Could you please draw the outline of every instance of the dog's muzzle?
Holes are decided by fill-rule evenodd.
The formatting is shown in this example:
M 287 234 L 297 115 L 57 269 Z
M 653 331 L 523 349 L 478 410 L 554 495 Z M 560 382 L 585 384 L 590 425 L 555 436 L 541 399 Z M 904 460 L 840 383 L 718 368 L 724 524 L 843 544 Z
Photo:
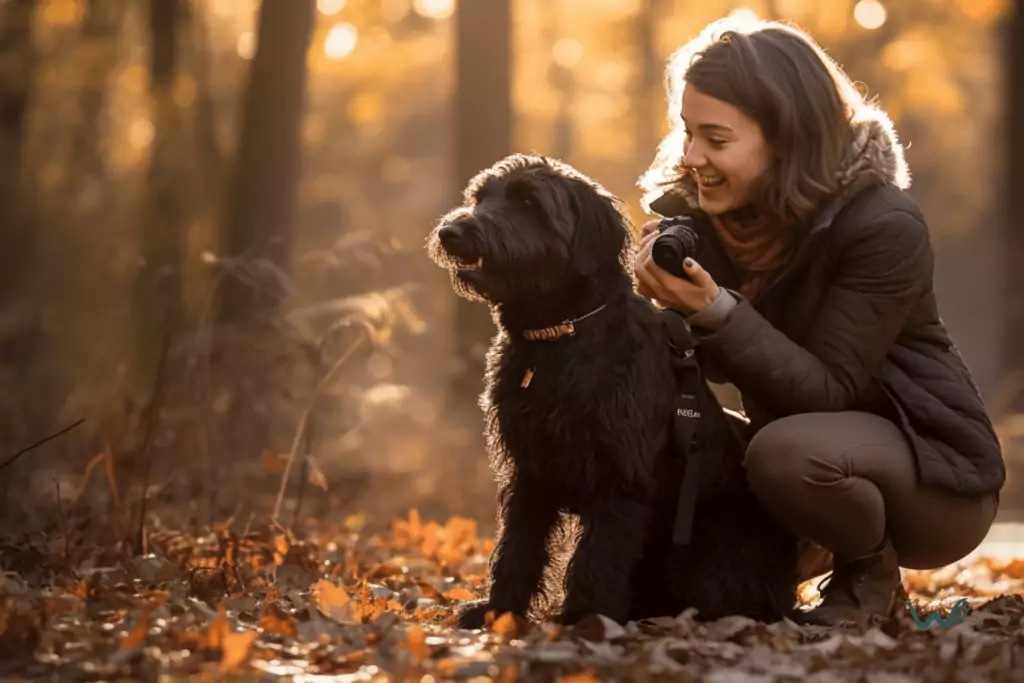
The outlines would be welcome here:
M 483 265 L 483 257 L 476 243 L 474 232 L 478 229 L 462 219 L 440 228 L 438 232 L 438 239 L 445 254 L 459 270 L 479 270 Z

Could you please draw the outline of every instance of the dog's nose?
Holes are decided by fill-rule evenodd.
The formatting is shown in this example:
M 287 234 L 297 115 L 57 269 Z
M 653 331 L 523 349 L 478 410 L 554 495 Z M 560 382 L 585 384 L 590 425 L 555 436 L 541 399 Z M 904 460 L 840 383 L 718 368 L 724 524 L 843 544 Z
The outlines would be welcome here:
M 445 226 L 438 231 L 438 237 L 442 246 L 449 251 L 455 250 L 465 240 L 468 230 L 464 223 L 460 222 L 455 222 Z

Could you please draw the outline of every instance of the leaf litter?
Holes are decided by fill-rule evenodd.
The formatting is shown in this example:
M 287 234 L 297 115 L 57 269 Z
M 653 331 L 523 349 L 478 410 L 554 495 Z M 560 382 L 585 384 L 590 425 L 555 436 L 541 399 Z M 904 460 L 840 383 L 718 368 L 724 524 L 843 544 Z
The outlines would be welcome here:
M 969 598 L 973 611 L 949 628 L 916 626 L 906 608 L 890 618 L 832 628 L 802 627 L 786 620 L 769 626 L 739 616 L 699 623 L 694 612 L 622 625 L 596 614 L 567 629 L 551 623 L 532 624 L 508 614 L 496 616 L 484 630 L 454 628 L 451 620 L 459 603 L 483 597 L 493 540 L 479 537 L 475 521 L 455 516 L 445 522 L 425 521 L 413 510 L 380 533 L 365 532 L 365 519 L 353 515 L 339 524 L 307 525 L 301 537 L 278 524 L 250 525 L 240 534 L 225 527 L 153 531 L 148 538 L 150 553 L 139 557 L 117 548 L 78 546 L 69 557 L 64 539 L 0 539 L 0 678 L 6 680 L 100 681 L 126 679 L 148 681 L 221 680 L 321 682 L 394 681 L 466 681 L 588 683 L 595 681 L 812 681 L 1024 681 L 1024 560 L 1003 561 L 987 558 L 930 572 L 907 571 L 904 580 L 920 616 L 934 610 L 946 615 L 959 598 Z M 817 599 L 813 580 L 803 584 L 799 600 L 809 604 Z

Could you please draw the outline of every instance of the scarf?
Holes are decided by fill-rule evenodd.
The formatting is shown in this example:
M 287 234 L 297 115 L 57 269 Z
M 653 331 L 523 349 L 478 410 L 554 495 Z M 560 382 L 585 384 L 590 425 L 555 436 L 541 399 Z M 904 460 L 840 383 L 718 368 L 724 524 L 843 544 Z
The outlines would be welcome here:
M 709 217 L 720 242 L 730 261 L 737 270 L 741 280 L 740 293 L 749 300 L 753 299 L 770 276 L 783 267 L 792 254 L 794 246 L 790 231 L 779 231 L 769 220 L 754 216 L 741 218 L 731 214 L 726 214 Z

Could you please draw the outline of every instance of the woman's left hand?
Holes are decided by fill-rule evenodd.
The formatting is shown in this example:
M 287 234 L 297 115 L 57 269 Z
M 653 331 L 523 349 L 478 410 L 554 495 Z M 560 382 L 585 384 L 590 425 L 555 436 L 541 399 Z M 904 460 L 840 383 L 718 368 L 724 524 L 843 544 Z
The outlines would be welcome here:
M 653 243 L 658 234 L 655 230 L 644 236 L 640 244 L 640 249 L 635 262 L 634 271 L 638 279 L 638 289 L 641 294 L 654 299 L 662 306 L 679 310 L 688 316 L 702 310 L 715 300 L 719 293 L 719 288 L 711 276 L 694 260 L 686 259 L 683 265 L 684 271 L 689 275 L 690 280 L 677 277 L 659 267 L 654 261 L 651 255 Z

